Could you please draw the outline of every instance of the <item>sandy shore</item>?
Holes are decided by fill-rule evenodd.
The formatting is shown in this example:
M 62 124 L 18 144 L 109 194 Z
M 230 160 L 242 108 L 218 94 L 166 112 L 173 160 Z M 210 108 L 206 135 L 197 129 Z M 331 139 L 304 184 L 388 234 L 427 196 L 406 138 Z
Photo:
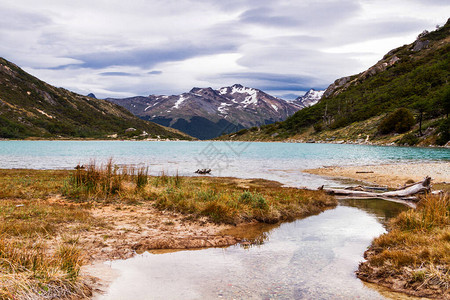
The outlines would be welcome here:
M 406 163 L 394 164 L 372 165 L 360 166 L 324 167 L 316 169 L 303 170 L 307 173 L 338 178 L 347 178 L 359 180 L 366 182 L 388 187 L 397 188 L 404 185 L 405 183 L 413 181 L 416 182 L 421 180 L 426 176 L 430 176 L 434 183 L 450 182 L 450 162 L 431 162 L 429 163 Z

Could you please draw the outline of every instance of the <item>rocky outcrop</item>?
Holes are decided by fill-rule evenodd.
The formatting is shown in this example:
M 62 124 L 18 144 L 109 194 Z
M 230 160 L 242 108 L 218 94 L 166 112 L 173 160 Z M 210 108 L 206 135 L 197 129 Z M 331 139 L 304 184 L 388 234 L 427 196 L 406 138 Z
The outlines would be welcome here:
M 328 87 L 324 93 L 323 97 L 337 96 L 342 92 L 348 89 L 350 86 L 357 85 L 363 81 L 379 73 L 385 71 L 389 67 L 397 63 L 401 59 L 396 55 L 388 53 L 385 57 L 374 65 L 365 71 L 356 75 L 352 76 L 343 77 L 337 80 Z

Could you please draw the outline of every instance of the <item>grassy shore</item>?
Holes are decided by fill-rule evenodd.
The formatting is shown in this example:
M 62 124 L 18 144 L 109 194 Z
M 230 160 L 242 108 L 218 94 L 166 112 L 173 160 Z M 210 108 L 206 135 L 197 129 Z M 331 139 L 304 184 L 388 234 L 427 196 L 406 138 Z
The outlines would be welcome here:
M 119 258 L 132 256 L 132 249 L 147 250 L 154 248 L 174 248 L 220 246 L 236 243 L 237 239 L 216 235 L 225 226 L 255 222 L 273 223 L 315 214 L 336 205 L 336 200 L 318 191 L 308 191 L 291 188 L 283 188 L 278 182 L 229 178 L 168 176 L 164 174 L 154 177 L 147 176 L 147 168 L 119 168 L 111 163 L 97 167 L 94 162 L 84 168 L 72 171 L 0 170 L 0 299 L 89 297 L 91 293 L 90 281 L 79 274 L 81 266 L 87 262 L 109 258 Z
M 357 273 L 358 277 L 366 281 L 375 283 L 416 296 L 443 299 L 450 299 L 450 199 L 448 194 L 439 196 L 425 195 L 419 203 L 417 209 L 403 212 L 391 221 L 389 225 L 389 232 L 375 239 L 365 254 L 367 261 L 361 264 Z

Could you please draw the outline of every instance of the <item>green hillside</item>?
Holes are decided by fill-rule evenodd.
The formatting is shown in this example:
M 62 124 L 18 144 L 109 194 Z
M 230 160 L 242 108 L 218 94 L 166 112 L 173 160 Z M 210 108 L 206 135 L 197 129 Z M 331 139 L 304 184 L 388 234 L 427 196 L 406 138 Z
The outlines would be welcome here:
M 444 26 L 430 33 L 423 32 L 414 43 L 400 47 L 389 52 L 374 66 L 359 74 L 338 79 L 329 87 L 318 104 L 299 111 L 285 121 L 257 129 L 244 130 L 233 136 L 224 137 L 226 138 L 257 140 L 283 140 L 294 138 L 318 140 L 329 139 L 355 140 L 369 135 L 371 140 L 411 144 L 445 144 L 449 139 L 449 128 L 450 124 L 448 119 L 450 90 L 449 82 L 450 76 L 450 19 Z M 389 128 L 381 128 L 383 122 L 387 123 L 386 118 L 394 118 L 391 122 L 396 122 L 395 117 L 388 116 L 400 108 L 406 108 L 402 111 L 410 116 L 403 116 L 403 122 L 413 116 L 413 124 Z
M 106 138 L 110 137 L 119 138 L 146 138 L 151 137 L 187 139 L 191 137 L 174 130 L 139 119 L 123 108 L 109 102 L 79 95 L 64 89 L 54 87 L 32 76 L 13 64 L 0 57 L 0 138 L 14 139 L 35 138 Z

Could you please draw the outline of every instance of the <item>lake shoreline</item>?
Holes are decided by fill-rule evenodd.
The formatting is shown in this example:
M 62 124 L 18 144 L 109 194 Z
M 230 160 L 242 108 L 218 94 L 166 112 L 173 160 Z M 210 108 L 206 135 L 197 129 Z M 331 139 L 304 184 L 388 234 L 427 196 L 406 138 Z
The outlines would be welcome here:
M 361 166 L 330 166 L 314 169 L 308 169 L 303 171 L 306 173 L 342 179 L 353 179 L 373 184 L 394 188 L 398 188 L 408 183 L 421 181 L 427 176 L 431 177 L 434 183 L 449 183 L 450 177 L 450 162 L 445 161 L 439 162 L 402 163 L 392 164 L 369 165 Z
M 340 140 L 336 141 L 318 140 L 309 140 L 289 138 L 284 140 L 263 140 L 233 139 L 222 139 L 218 138 L 207 141 L 228 142 L 243 142 L 266 143 L 280 143 L 303 144 L 322 144 L 345 145 L 350 145 L 371 146 L 394 147 L 399 147 L 420 148 L 429 149 L 438 148 L 450 149 L 450 141 L 443 145 L 437 145 L 433 144 L 427 145 L 410 145 L 412 146 L 405 145 L 401 145 L 391 142 L 361 142 L 354 140 Z
M 318 140 L 313 142 L 309 141 L 292 139 L 282 140 L 245 140 L 223 139 L 211 139 L 207 140 L 193 139 L 178 139 L 174 138 L 160 139 L 155 138 L 139 139 L 126 139 L 104 138 L 99 139 L 95 138 L 90 139 L 88 138 L 33 138 L 19 139 L 10 139 L 0 138 L 0 141 L 88 141 L 115 141 L 119 142 L 122 141 L 145 142 L 229 142 L 240 143 L 244 142 L 251 143 L 279 143 L 302 144 L 322 144 L 345 145 L 375 146 L 390 147 L 401 147 L 420 148 L 429 149 L 438 148 L 450 149 L 450 141 L 445 145 L 416 145 L 410 146 L 400 145 L 393 143 L 376 143 L 378 142 L 371 143 L 352 141 L 330 141 Z

